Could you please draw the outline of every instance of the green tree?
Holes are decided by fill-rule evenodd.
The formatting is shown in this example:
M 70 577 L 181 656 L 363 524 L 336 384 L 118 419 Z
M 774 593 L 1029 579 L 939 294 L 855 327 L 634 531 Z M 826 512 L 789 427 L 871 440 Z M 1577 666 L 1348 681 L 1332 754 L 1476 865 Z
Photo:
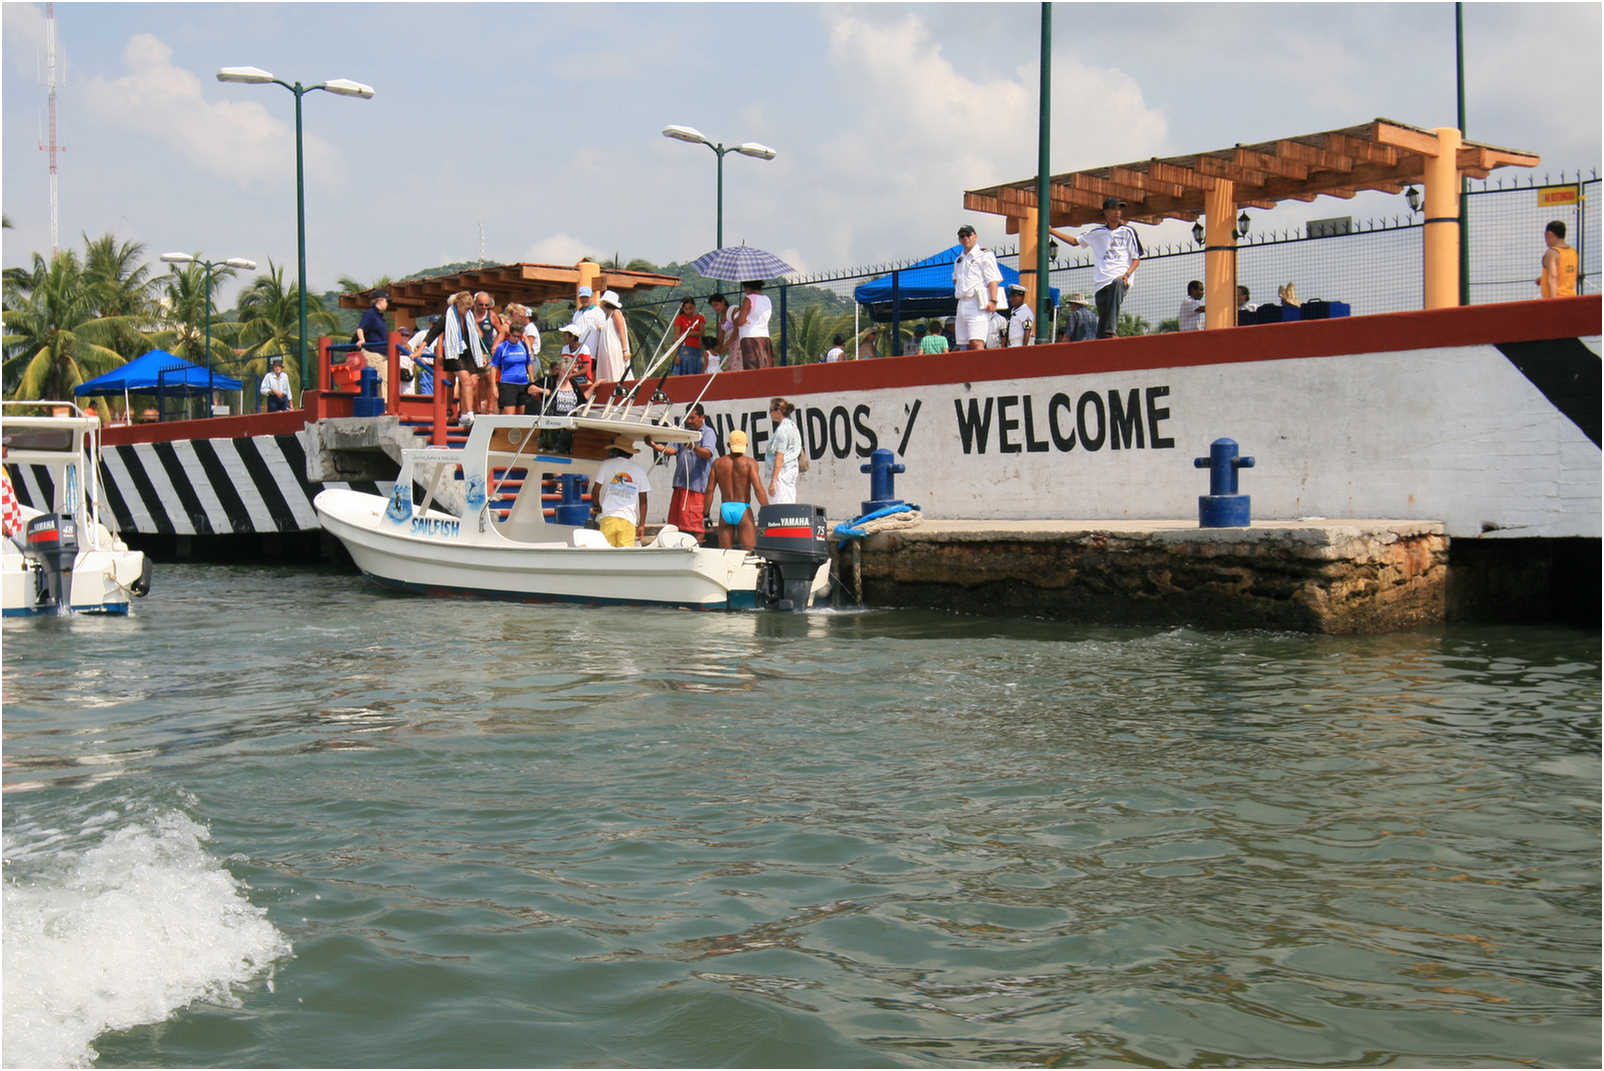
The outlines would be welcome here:
M 236 363 L 235 353 L 228 340 L 236 337 L 240 326 L 239 322 L 222 318 L 207 291 L 205 267 L 191 262 L 182 266 L 174 265 L 170 274 L 159 278 L 157 282 L 165 281 L 158 327 L 151 335 L 153 341 L 166 350 L 202 366 L 229 367 Z M 214 294 L 220 281 L 235 276 L 235 270 L 222 265 L 211 272 L 211 290 Z M 210 328 L 212 349 L 209 363 L 204 352 L 208 302 L 211 308 Z
M 1161 321 L 1158 327 L 1157 333 L 1178 333 L 1180 330 L 1180 322 L 1178 318 L 1172 318 Z
M 1121 337 L 1145 335 L 1150 332 L 1150 323 L 1140 316 L 1132 313 L 1121 313 L 1116 331 L 1117 335 Z
M 114 235 L 108 233 L 92 240 L 84 234 L 85 252 L 83 264 L 84 281 L 97 290 L 100 313 L 104 316 L 138 316 L 149 312 L 154 281 L 150 276 L 149 266 L 142 263 L 144 248 L 141 243 L 131 241 L 119 243 Z
M 299 325 L 299 287 L 284 282 L 284 269 L 269 260 L 267 273 L 258 275 L 242 293 L 238 303 L 239 326 L 237 340 L 244 349 L 242 372 L 259 376 L 265 374 L 268 358 L 274 354 L 285 354 L 285 368 L 295 389 L 300 390 L 300 361 L 296 359 Z M 311 352 L 319 336 L 336 331 L 336 318 L 326 310 L 318 297 L 309 293 L 307 303 L 307 346 Z
M 101 314 L 102 290 L 86 278 L 81 261 L 72 250 L 58 252 L 49 262 L 35 253 L 32 269 L 14 269 L 5 275 L 4 292 L 3 378 L 8 396 L 20 399 L 71 399 L 73 388 L 126 362 L 125 356 L 114 347 L 119 338 L 137 332 L 132 316 L 105 316 Z M 104 403 L 97 403 L 96 408 L 105 411 Z
M 823 304 L 815 304 L 798 311 L 791 311 L 788 315 L 787 359 L 791 365 L 822 362 L 836 334 L 851 335 L 851 317 L 832 312 Z

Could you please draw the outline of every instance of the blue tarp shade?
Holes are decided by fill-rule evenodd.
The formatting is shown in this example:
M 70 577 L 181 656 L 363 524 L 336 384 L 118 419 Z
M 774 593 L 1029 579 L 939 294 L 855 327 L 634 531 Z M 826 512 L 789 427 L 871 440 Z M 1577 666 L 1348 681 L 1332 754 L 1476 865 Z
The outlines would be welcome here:
M 953 293 L 952 265 L 963 248 L 959 243 L 897 272 L 901 318 L 908 319 L 956 315 L 956 299 Z M 892 275 L 888 274 L 858 286 L 853 292 L 857 302 L 868 307 L 871 319 L 877 322 L 890 322 L 892 318 Z M 1020 281 L 1019 272 L 1007 265 L 998 263 L 1002 279 L 1000 290 Z M 1060 291 L 1050 287 L 1051 304 L 1059 304 Z
M 203 368 L 165 351 L 157 349 L 80 385 L 74 391 L 75 396 L 111 396 L 134 392 L 150 392 L 159 390 L 166 394 L 189 395 L 203 394 L 215 390 L 231 391 L 243 389 L 244 384 L 239 380 Z

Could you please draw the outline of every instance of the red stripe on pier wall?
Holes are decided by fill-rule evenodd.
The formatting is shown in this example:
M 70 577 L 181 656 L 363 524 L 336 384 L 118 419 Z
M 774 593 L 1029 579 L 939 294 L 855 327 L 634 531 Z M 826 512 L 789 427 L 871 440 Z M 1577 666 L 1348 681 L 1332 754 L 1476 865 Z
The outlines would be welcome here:
M 1599 335 L 1603 305 L 1597 294 L 1569 298 L 1241 327 L 1222 330 L 1138 336 L 1010 349 L 781 367 L 719 377 L 706 393 L 709 400 L 911 387 L 932 384 L 991 381 L 1049 375 L 1115 372 L 1300 358 L 1335 357 L 1366 353 Z M 664 389 L 677 403 L 694 400 L 706 382 L 705 376 L 670 377 Z

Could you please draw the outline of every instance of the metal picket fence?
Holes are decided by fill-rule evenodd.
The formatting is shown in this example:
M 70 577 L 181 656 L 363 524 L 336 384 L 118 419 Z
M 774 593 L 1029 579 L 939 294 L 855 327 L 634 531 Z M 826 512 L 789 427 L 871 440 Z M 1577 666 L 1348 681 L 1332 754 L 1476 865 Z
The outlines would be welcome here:
M 1346 302 L 1355 316 L 1423 308 L 1422 212 L 1411 212 L 1400 197 L 1400 215 L 1363 221 L 1341 218 L 1325 226 L 1248 234 L 1240 240 L 1237 275 L 1255 303 L 1276 300 L 1278 286 L 1294 282 L 1299 298 Z M 1579 293 L 1600 290 L 1600 179 L 1596 170 L 1589 174 L 1532 175 L 1470 183 L 1466 201 L 1469 250 L 1469 297 L 1473 305 L 1536 298 L 1544 228 L 1550 220 L 1564 221 L 1580 259 Z M 775 359 L 784 364 L 821 362 L 835 335 L 843 335 L 848 356 L 867 346 L 878 356 L 900 353 L 914 329 L 928 318 L 911 314 L 870 334 L 873 326 L 854 298 L 856 288 L 869 280 L 911 269 L 917 259 L 797 277 L 766 289 L 775 304 Z M 1149 247 L 1122 309 L 1135 333 L 1157 333 L 1176 318 L 1188 281 L 1204 278 L 1201 244 Z M 632 331 L 648 350 L 668 328 L 683 296 L 695 297 L 705 316 L 712 283 L 625 300 Z M 1093 292 L 1090 257 L 1076 248 L 1064 256 L 1063 249 L 1049 271 L 1050 285 L 1066 295 Z M 1017 250 L 998 250 L 999 260 L 1017 268 Z M 731 283 L 721 291 L 738 303 L 739 287 Z

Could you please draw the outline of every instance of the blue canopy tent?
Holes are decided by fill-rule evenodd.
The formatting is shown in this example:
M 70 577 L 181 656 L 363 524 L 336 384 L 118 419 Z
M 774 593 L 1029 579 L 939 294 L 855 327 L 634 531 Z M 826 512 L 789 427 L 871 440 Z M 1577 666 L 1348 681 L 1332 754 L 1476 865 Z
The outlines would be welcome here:
M 872 321 L 884 323 L 897 319 L 911 319 L 956 315 L 956 299 L 953 293 L 952 266 L 962 249 L 962 245 L 955 245 L 891 274 L 883 275 L 859 286 L 853 292 L 858 304 L 867 306 Z M 1019 271 L 1000 263 L 1001 289 L 1020 281 Z M 1051 303 L 1057 306 L 1060 294 L 1057 288 L 1049 288 Z M 897 310 L 893 308 L 893 276 L 895 280 Z
M 209 394 L 214 391 L 244 391 L 243 381 L 201 367 L 163 350 L 156 349 L 111 371 L 79 385 L 74 391 L 75 396 L 110 396 L 123 394 L 127 413 L 127 397 L 132 392 L 156 392 L 162 395 L 192 396 Z

